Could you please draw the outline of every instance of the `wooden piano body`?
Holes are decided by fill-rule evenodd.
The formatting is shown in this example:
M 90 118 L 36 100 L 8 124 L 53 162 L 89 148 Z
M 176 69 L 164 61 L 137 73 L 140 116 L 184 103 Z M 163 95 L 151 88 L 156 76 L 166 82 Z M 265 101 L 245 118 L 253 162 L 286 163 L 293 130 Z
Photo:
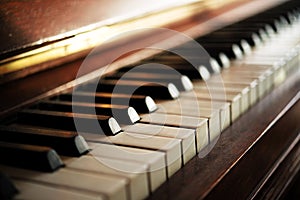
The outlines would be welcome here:
M 44 2 L 35 1 L 31 3 L 8 1 L 0 6 L 2 24 L 0 53 L 1 51 L 0 72 L 1 119 L 5 119 L 15 112 L 44 98 L 52 96 L 77 85 L 81 82 L 91 77 L 90 73 L 96 70 L 100 73 L 112 58 L 122 55 L 118 60 L 108 71 L 114 70 L 157 53 L 157 51 L 141 50 L 127 53 L 125 49 L 134 49 L 141 46 L 146 47 L 167 40 L 169 35 L 164 35 L 154 31 L 150 33 L 140 32 L 123 36 L 107 43 L 97 37 L 93 38 L 92 33 L 108 35 L 124 29 L 127 32 L 136 25 L 142 28 L 153 27 L 164 27 L 181 32 L 193 38 L 201 36 L 285 2 L 280 0 L 261 1 L 257 0 L 253 1 L 189 1 L 187 5 L 177 0 L 175 4 L 170 1 L 163 2 L 155 1 L 150 3 L 145 1 L 68 1 L 60 2 L 55 0 Z M 300 122 L 300 82 L 299 71 L 289 75 L 285 82 L 275 88 L 239 118 L 229 127 L 223 131 L 217 143 L 209 154 L 203 158 L 195 156 L 175 174 L 147 198 L 152 199 L 219 199 L 223 198 L 240 199 L 273 199 L 285 197 L 290 188 L 299 175 L 300 165 L 300 146 L 299 142 Z M 98 51 L 99 57 L 91 60 L 90 67 L 81 72 L 79 78 L 77 73 L 85 57 L 94 48 L 93 39 L 100 44 Z M 165 43 L 164 49 L 169 49 L 182 43 L 178 41 L 173 43 Z M 162 17 L 160 23 L 155 16 Z M 133 20 L 135 25 L 130 25 Z

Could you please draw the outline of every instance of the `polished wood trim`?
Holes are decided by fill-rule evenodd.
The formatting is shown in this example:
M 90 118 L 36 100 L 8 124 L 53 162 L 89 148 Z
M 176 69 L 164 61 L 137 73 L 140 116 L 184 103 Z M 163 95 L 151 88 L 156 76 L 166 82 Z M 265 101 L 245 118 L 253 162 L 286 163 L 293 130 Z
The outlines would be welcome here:
M 149 199 L 214 199 L 218 198 L 227 199 L 243 199 L 251 197 L 258 188 L 266 178 L 265 175 L 269 173 L 268 168 L 273 168 L 275 163 L 280 159 L 286 149 L 293 143 L 300 131 L 299 118 L 299 112 L 287 109 L 282 113 L 287 104 L 292 109 L 293 103 L 289 105 L 293 98 L 299 99 L 299 95 L 295 97 L 300 89 L 299 73 L 293 76 L 284 83 L 280 87 L 276 88 L 236 121 L 234 124 L 224 131 L 212 151 L 204 158 L 195 157 L 190 161 L 179 171 L 158 189 Z M 296 106 L 299 107 L 299 101 Z M 276 117 L 280 114 L 281 117 Z
M 268 200 L 275 199 L 285 199 L 287 194 L 289 193 L 289 189 L 293 184 L 298 175 L 296 174 L 300 172 L 300 143 L 298 142 L 293 149 L 289 148 L 286 152 L 287 155 L 285 159 L 280 162 L 278 167 L 274 172 L 266 181 L 260 189 L 254 194 L 253 193 L 252 199 L 270 199 Z

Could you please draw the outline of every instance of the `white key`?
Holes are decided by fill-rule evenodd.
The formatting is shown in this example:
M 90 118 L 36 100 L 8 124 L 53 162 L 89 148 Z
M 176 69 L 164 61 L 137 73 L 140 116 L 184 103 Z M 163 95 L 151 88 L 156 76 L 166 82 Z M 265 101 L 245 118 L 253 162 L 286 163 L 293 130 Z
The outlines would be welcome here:
M 198 152 L 208 145 L 209 141 L 208 124 L 208 120 L 206 119 L 201 119 L 194 117 L 182 116 L 169 114 L 155 113 L 157 112 L 149 114 L 145 114 L 141 116 L 141 122 L 151 124 L 171 126 L 175 126 L 175 127 L 192 129 L 196 132 L 196 136 L 197 148 Z
M 195 99 L 195 97 L 199 99 L 203 99 L 211 101 L 213 104 L 216 100 L 216 102 L 220 102 L 224 103 L 225 102 L 230 103 L 230 121 L 231 123 L 237 119 L 241 114 L 241 95 L 232 95 L 230 94 L 226 95 L 223 93 L 215 93 L 211 94 L 206 91 L 205 93 L 198 91 L 193 90 L 195 91 L 181 93 L 181 98 L 184 98 Z
M 224 87 L 214 86 L 210 86 L 209 88 L 209 92 L 212 93 L 221 93 L 219 94 L 225 93 L 226 97 L 228 95 L 240 95 L 241 97 L 241 113 L 245 112 L 249 107 L 250 105 L 250 92 L 249 87 L 239 88 L 235 88 L 234 84 L 233 86 L 232 84 L 230 87 L 228 83 L 225 87 L 225 84 Z M 206 90 L 208 91 L 207 87 L 205 86 L 200 85 L 196 85 L 195 89 L 196 91 L 199 90 L 202 92 Z
M 204 119 L 204 118 L 208 120 L 208 128 L 210 137 L 210 141 L 214 139 L 219 135 L 221 131 L 220 118 L 219 112 L 215 110 L 204 109 L 200 109 L 199 106 L 195 105 L 192 104 L 190 108 L 183 107 L 179 106 L 181 105 L 172 107 L 171 108 L 167 106 L 165 107 L 162 105 L 157 105 L 158 107 L 157 113 L 168 114 L 172 114 L 182 116 L 190 116 L 195 117 L 200 119 Z
M 104 136 L 104 137 L 94 134 L 84 134 L 83 136 L 87 141 L 94 142 L 103 142 L 112 144 L 146 149 L 165 152 L 167 164 L 167 170 L 168 178 L 181 168 L 182 164 L 180 140 L 179 139 L 154 136 L 149 137 L 149 136 L 134 133 L 122 132 L 117 135 L 108 137 Z
M 267 77 L 261 76 L 253 78 L 252 76 L 252 78 L 248 76 L 249 77 L 242 77 L 237 75 L 233 77 L 232 76 L 234 75 L 224 75 L 224 81 L 239 81 L 237 82 L 243 81 L 245 82 L 246 80 L 249 84 L 250 83 L 254 81 L 257 81 L 258 85 L 258 94 L 260 98 L 263 97 L 264 94 L 266 94 L 267 88 L 267 84 L 265 84 L 266 78 Z M 235 77 L 237 78 L 234 78 Z
M 257 83 L 259 97 L 262 97 L 265 93 L 267 89 L 266 90 L 266 85 L 264 84 L 263 83 L 265 79 L 266 78 L 262 76 L 258 78 L 242 77 L 237 75 L 231 74 L 222 74 L 222 81 L 220 81 L 220 78 L 216 77 L 218 78 L 211 77 L 213 78 L 208 81 L 221 84 L 226 83 L 236 84 L 243 83 L 247 83 L 248 85 L 249 86 L 255 82 Z
M 178 99 L 170 101 L 162 101 L 157 104 L 161 105 L 165 108 L 171 109 L 174 107 L 178 106 L 182 108 L 183 109 L 189 109 L 197 107 L 201 110 L 214 110 L 218 112 L 219 111 L 220 112 L 220 116 L 221 130 L 223 130 L 229 126 L 230 124 L 230 110 L 229 103 L 216 102 L 212 102 L 207 100 L 193 99 L 182 98 L 178 98 Z
M 0 166 L 1 170 L 6 173 L 11 177 L 20 179 L 29 180 L 46 184 L 54 185 L 65 188 L 72 191 L 79 191 L 90 192 L 100 196 L 101 197 L 103 196 L 108 199 L 114 200 L 123 199 L 127 199 L 128 195 L 126 192 L 126 184 L 127 180 L 124 178 L 110 176 L 108 175 L 83 172 L 80 172 L 68 169 L 61 169 L 53 173 L 43 173 L 35 171 L 26 170 L 3 166 Z
M 141 134 L 152 135 L 171 138 L 176 138 L 181 140 L 181 151 L 183 162 L 184 164 L 196 155 L 196 140 L 195 142 L 196 135 L 195 131 L 191 129 L 181 128 L 172 127 L 164 126 L 149 124 L 136 123 L 136 124 L 124 127 L 122 128 L 127 132 L 137 133 Z
M 93 149 L 90 154 L 98 158 L 108 158 L 117 159 L 125 161 L 137 162 L 148 165 L 147 172 L 150 180 L 150 184 L 151 192 L 158 188 L 161 184 L 165 182 L 167 178 L 166 167 L 165 153 L 157 151 L 153 151 L 142 149 L 133 148 L 114 145 L 97 143 L 89 142 L 89 146 Z M 122 168 L 117 168 L 118 166 L 113 165 L 112 167 L 116 167 L 119 171 Z
M 18 189 L 20 193 L 16 195 L 14 199 L 22 199 L 39 200 L 41 199 L 45 200 L 62 199 L 83 200 L 81 199 L 90 200 L 104 200 L 105 198 L 106 197 L 100 194 L 95 194 L 91 192 L 84 192 L 76 190 L 64 189 L 65 188 L 59 186 L 40 183 L 39 183 L 17 179 L 13 179 L 13 181 L 15 185 Z
M 78 158 L 64 157 L 63 158 L 64 163 L 66 164 L 67 168 L 76 169 L 80 171 L 88 171 L 92 173 L 99 174 L 105 174 L 128 179 L 128 184 L 126 188 L 128 191 L 129 199 L 135 200 L 142 199 L 146 198 L 149 194 L 150 185 L 148 185 L 147 172 L 148 165 L 134 162 L 128 162 L 120 160 L 108 158 L 100 158 L 92 155 L 90 156 L 82 156 Z
M 250 91 L 250 95 L 249 93 L 250 99 L 249 101 L 251 106 L 252 105 L 258 100 L 258 86 L 257 81 L 253 81 L 249 83 L 247 80 L 247 82 L 243 81 L 231 81 L 223 80 L 223 82 L 214 82 L 210 81 L 209 83 L 209 87 L 213 88 L 216 87 L 221 87 L 222 89 L 223 85 L 225 88 L 233 88 L 238 89 L 241 91 L 245 89 Z M 204 83 L 199 81 L 195 83 L 195 88 L 200 87 L 206 86 L 206 83 Z

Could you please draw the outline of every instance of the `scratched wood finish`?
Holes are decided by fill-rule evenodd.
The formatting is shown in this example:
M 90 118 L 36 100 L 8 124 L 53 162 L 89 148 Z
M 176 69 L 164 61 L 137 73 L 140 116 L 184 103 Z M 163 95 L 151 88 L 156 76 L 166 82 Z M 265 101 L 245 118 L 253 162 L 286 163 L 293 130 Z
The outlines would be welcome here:
M 231 126 L 223 132 L 216 145 L 209 155 L 202 159 L 196 156 L 154 193 L 149 199 L 244 199 L 250 196 L 263 179 L 270 168 L 289 145 L 293 142 L 300 130 L 299 117 L 299 104 L 295 109 L 294 113 L 282 118 L 279 123 L 266 132 L 264 136 L 252 147 L 251 146 L 255 141 L 297 93 L 300 89 L 299 74 L 286 82 L 263 99 L 242 116 Z M 243 155 L 250 146 L 252 148 L 244 155 Z

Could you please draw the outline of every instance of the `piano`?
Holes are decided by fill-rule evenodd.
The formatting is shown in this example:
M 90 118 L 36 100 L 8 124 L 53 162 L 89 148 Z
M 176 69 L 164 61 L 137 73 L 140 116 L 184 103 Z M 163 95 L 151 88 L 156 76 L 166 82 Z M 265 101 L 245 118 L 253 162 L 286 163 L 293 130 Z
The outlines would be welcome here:
M 0 5 L 2 25 L 0 55 L 0 102 L 0 199 L 211 199 L 299 199 L 300 142 L 300 66 L 300 2 L 296 0 L 229 0 L 225 1 L 209 0 L 162 1 L 92 1 L 13 1 L 7 0 Z

